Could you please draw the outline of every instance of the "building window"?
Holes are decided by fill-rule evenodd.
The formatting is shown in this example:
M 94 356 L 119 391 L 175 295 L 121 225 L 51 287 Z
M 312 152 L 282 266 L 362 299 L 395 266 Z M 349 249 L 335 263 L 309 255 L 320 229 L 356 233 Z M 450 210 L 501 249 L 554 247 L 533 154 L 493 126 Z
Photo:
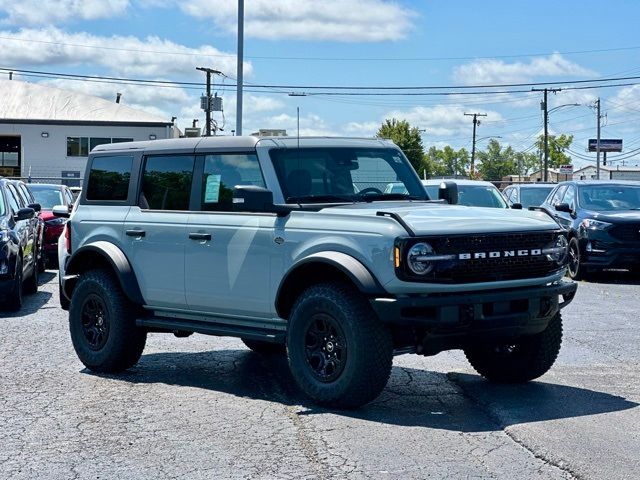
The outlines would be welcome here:
M 67 137 L 67 157 L 87 157 L 90 151 L 97 146 L 104 144 L 129 142 L 133 141 L 133 138 L 127 138 L 117 137 L 113 138 L 107 137 Z

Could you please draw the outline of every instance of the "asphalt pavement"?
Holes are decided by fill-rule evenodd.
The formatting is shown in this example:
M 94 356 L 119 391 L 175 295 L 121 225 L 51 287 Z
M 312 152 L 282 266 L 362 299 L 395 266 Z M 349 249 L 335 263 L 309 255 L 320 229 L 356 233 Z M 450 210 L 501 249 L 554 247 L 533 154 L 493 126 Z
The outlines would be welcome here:
M 289 375 L 284 357 L 262 357 L 247 350 L 239 340 L 196 335 L 181 339 L 165 334 L 150 334 L 144 355 L 136 367 L 118 376 L 91 374 L 76 358 L 68 334 L 67 313 L 59 308 L 56 272 L 47 271 L 38 294 L 26 297 L 25 308 L 17 314 L 0 311 L 0 479 L 138 479 L 270 478 L 403 479 L 409 478 L 640 479 L 640 281 L 622 272 L 611 272 L 581 283 L 575 300 L 564 312 L 565 335 L 560 357 L 552 370 L 537 381 L 522 385 L 497 385 L 484 381 L 469 367 L 461 351 L 447 352 L 434 357 L 396 356 L 390 384 L 376 401 L 358 410 L 345 412 L 318 408 L 304 398 Z

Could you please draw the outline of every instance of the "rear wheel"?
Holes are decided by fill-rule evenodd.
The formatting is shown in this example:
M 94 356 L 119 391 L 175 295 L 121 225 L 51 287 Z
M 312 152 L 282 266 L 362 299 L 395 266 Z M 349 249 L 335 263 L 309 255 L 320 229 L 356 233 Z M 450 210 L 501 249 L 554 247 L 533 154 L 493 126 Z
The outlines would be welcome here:
M 466 357 L 473 368 L 481 375 L 491 381 L 509 383 L 517 383 L 530 381 L 541 376 L 549 370 L 556 360 L 562 341 L 562 321 L 560 313 L 557 313 L 544 331 L 538 334 L 525 337 L 509 344 L 489 346 L 475 346 L 464 350 Z
M 71 338 L 76 352 L 83 364 L 92 371 L 99 372 L 116 373 L 135 365 L 142 354 L 146 340 L 146 332 L 135 325 L 137 308 L 126 297 L 113 273 L 107 270 L 93 270 L 81 275 L 73 292 L 70 306 L 69 317 Z
M 297 300 L 292 310 L 287 337 L 287 348 L 289 364 L 293 377 L 304 392 L 318 404 L 339 408 L 356 408 L 369 402 L 378 396 L 387 383 L 392 366 L 393 344 L 390 332 L 379 320 L 364 297 L 349 285 L 333 282 L 310 286 Z
M 11 291 L 8 295 L 5 304 L 6 308 L 12 311 L 18 311 L 22 307 L 23 301 L 23 261 L 21 256 L 18 256 L 16 260 L 16 272 L 14 278 L 14 282 Z
M 286 353 L 286 348 L 284 344 L 268 342 L 242 338 L 242 342 L 252 351 L 262 355 L 280 355 Z

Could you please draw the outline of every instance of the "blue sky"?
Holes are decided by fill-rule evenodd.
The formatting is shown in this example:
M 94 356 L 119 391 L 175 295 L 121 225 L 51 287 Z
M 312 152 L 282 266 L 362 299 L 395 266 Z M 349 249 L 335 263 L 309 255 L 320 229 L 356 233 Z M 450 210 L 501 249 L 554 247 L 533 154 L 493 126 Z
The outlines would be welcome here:
M 530 149 L 542 125 L 539 93 L 462 96 L 287 96 L 287 89 L 267 92 L 251 88 L 251 84 L 318 86 L 445 86 L 571 80 L 640 75 L 640 41 L 636 36 L 640 1 L 540 1 L 533 2 L 404 0 L 246 0 L 245 53 L 245 134 L 260 128 L 286 128 L 290 135 L 296 132 L 296 107 L 300 108 L 301 134 L 372 136 L 385 118 L 404 118 L 424 131 L 424 145 L 470 147 L 472 121 L 463 112 L 488 113 L 478 130 L 479 149 L 493 136 L 519 150 Z M 227 73 L 226 85 L 235 83 L 235 0 L 21 0 L 0 0 L 0 67 L 185 82 L 204 80 L 196 66 L 209 66 Z M 600 95 L 606 117 L 603 138 L 624 138 L 627 153 L 640 146 L 640 84 L 626 87 L 565 91 L 552 96 L 549 107 L 578 102 L 581 106 L 565 107 L 550 114 L 550 132 L 574 134 L 574 164 L 587 165 L 586 140 L 595 135 L 595 112 L 587 107 Z M 16 76 L 23 81 L 43 82 L 112 99 L 121 91 L 123 103 L 169 118 L 176 115 L 181 128 L 204 116 L 199 107 L 200 89 L 146 87 Z M 235 90 L 215 79 L 225 103 L 225 134 L 235 127 Z M 629 157 L 625 164 L 638 164 L 639 158 Z M 297 88 L 296 93 L 312 93 L 311 89 Z

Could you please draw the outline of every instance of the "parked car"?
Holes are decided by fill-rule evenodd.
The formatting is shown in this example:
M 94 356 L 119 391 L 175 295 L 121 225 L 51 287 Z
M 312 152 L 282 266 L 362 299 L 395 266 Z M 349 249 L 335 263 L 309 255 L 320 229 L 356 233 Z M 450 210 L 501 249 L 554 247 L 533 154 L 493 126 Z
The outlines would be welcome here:
M 81 191 L 81 187 L 77 187 L 71 186 L 73 187 L 69 187 L 69 189 L 71 192 L 73 196 L 74 202 L 79 196 Z
M 628 269 L 634 272 L 640 272 L 640 182 L 608 181 L 572 181 L 559 183 L 542 206 L 568 231 L 570 254 L 568 273 L 571 278 L 578 279 L 584 277 L 589 271 L 610 268 Z
M 490 182 L 473 180 L 455 179 L 447 179 L 446 182 L 454 182 L 458 187 L 458 205 L 479 207 L 500 208 L 509 208 L 508 204 L 500 191 Z M 431 199 L 438 199 L 438 191 L 441 183 L 446 180 L 430 179 L 421 181 L 425 189 Z
M 547 213 L 501 209 L 474 209 L 429 200 L 420 179 L 400 149 L 390 141 L 325 138 L 206 137 L 101 145 L 93 149 L 88 158 L 84 189 L 66 226 L 68 254 L 61 290 L 69 302 L 69 329 L 76 353 L 86 367 L 97 372 L 120 372 L 138 363 L 149 332 L 173 333 L 183 337 L 195 333 L 240 337 L 251 350 L 261 353 L 286 351 L 291 374 L 302 390 L 318 404 L 351 409 L 373 400 L 388 382 L 394 353 L 433 355 L 449 349 L 463 349 L 472 366 L 483 376 L 497 382 L 526 382 L 542 375 L 553 365 L 561 345 L 562 320 L 560 310 L 573 300 L 577 284 L 563 279 L 568 255 L 566 234 Z M 407 193 L 385 193 L 373 185 L 354 193 L 353 184 L 402 182 Z M 454 198 L 454 188 L 445 184 L 443 198 Z
M 16 188 L 10 180 L 0 179 L 0 299 L 5 307 L 11 310 L 18 310 L 22 307 L 23 293 L 36 293 L 38 288 L 38 258 L 35 250 L 37 239 L 37 224 L 33 222 L 35 215 L 35 209 L 25 206 Z
M 47 184 L 29 184 L 28 187 L 41 207 L 41 217 L 44 222 L 44 238 L 43 245 L 44 257 L 47 265 L 54 268 L 58 266 L 57 255 L 57 248 L 58 240 L 63 230 L 66 219 L 64 218 L 55 217 L 52 212 L 54 206 L 59 205 L 70 207 L 74 201 L 73 195 L 68 187 L 63 185 Z
M 510 206 L 519 205 L 523 208 L 527 209 L 530 207 L 538 207 L 542 205 L 549 194 L 554 188 L 556 184 L 540 183 L 530 183 L 528 184 L 516 184 L 508 186 L 502 192 Z
M 35 212 L 34 216 L 31 220 L 33 227 L 37 229 L 36 238 L 36 243 L 34 249 L 37 261 L 39 272 L 44 272 L 46 260 L 43 246 L 44 238 L 44 221 L 41 212 L 41 206 L 23 181 L 17 180 L 10 180 L 10 182 L 15 188 L 18 195 L 18 199 L 20 203 L 20 208 L 33 208 Z

